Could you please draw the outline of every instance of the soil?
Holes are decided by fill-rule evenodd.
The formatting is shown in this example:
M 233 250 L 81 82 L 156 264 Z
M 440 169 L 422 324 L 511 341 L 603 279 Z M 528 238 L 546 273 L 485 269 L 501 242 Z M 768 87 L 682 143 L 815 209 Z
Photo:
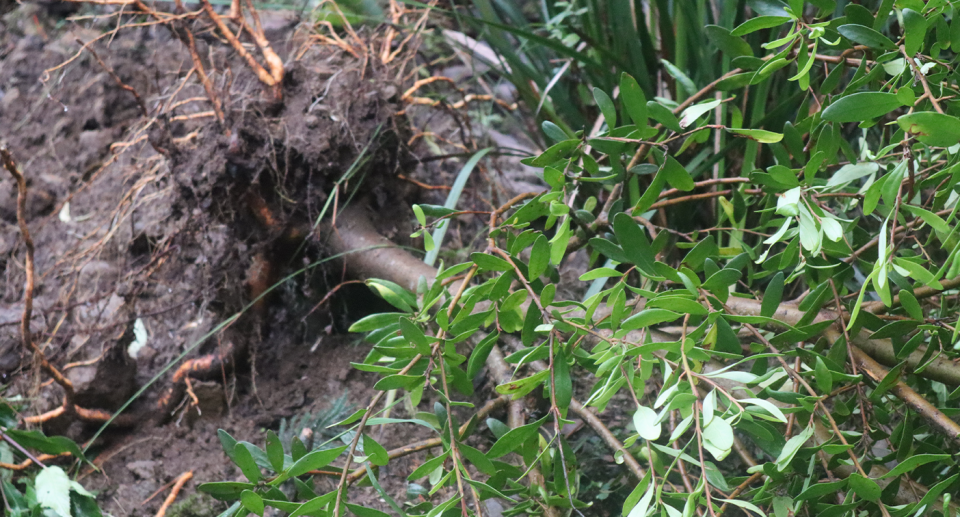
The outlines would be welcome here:
M 198 21 L 190 25 L 225 117 L 220 124 L 183 43 L 165 26 L 147 25 L 102 36 L 117 25 L 109 10 L 53 1 L 4 7 L 0 15 L 0 143 L 14 153 L 28 181 L 26 218 L 36 249 L 37 280 L 31 326 L 35 340 L 75 385 L 80 406 L 114 412 L 142 387 L 146 392 L 92 445 L 90 457 L 100 470 L 76 470 L 85 487 L 96 492 L 102 509 L 111 515 L 154 515 L 175 477 L 192 470 L 194 477 L 167 516 L 219 515 L 225 505 L 195 491 L 197 483 L 240 479 L 241 474 L 222 453 L 216 430 L 262 446 L 267 428 L 291 435 L 318 418 L 346 414 L 370 401 L 376 376 L 354 370 L 349 363 L 362 361 L 369 348 L 345 330 L 358 317 L 391 309 L 363 285 L 346 285 L 327 301 L 325 295 L 346 279 L 343 261 L 331 261 L 314 223 L 349 202 L 367 202 L 377 213 L 378 231 L 398 243 L 416 247 L 411 203 L 443 204 L 447 191 L 423 188 L 423 183 L 452 184 L 459 161 L 421 160 L 427 140 L 431 150 L 457 153 L 484 134 L 510 148 L 530 147 L 520 136 L 464 126 L 463 119 L 432 107 L 404 106 L 401 97 L 414 78 L 406 57 L 387 64 L 329 42 L 323 43 L 290 12 L 261 13 L 266 34 L 285 64 L 282 101 L 278 103 L 239 57 Z M 23 396 L 23 415 L 37 415 L 60 406 L 64 392 L 44 379 L 32 357 L 21 350 L 19 328 L 24 299 L 25 249 L 16 221 L 16 185 L 4 171 L 0 185 L 0 373 L 9 385 L 4 397 Z M 542 188 L 513 159 L 503 158 L 473 176 L 459 207 L 480 210 L 518 193 Z M 379 477 L 386 491 L 406 501 L 406 475 L 427 456 L 422 452 L 394 462 Z M 85 443 L 101 425 L 65 416 L 44 422 L 43 430 Z M 410 425 L 375 430 L 382 444 L 391 449 L 428 437 L 426 429 Z M 211 359 L 212 368 L 193 376 L 190 395 L 172 379 L 183 357 Z M 447 238 L 453 248 L 469 248 L 481 219 L 466 217 L 452 223 Z M 387 506 L 370 487 L 352 490 L 352 501 L 386 511 Z M 356 36 L 372 49 L 383 44 L 383 31 L 365 28 Z M 473 401 L 481 405 L 492 393 L 482 381 Z M 334 488 L 331 479 L 316 479 L 318 494 Z M 429 123 L 436 139 L 416 129 Z M 400 405 L 395 416 L 410 416 Z M 420 407 L 433 405 L 429 393 Z

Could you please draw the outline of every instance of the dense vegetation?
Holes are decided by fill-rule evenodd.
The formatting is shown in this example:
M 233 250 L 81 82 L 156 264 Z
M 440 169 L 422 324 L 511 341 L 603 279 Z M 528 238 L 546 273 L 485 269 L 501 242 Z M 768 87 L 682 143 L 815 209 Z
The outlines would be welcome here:
M 374 400 L 336 425 L 340 433 L 314 448 L 269 430 L 263 449 L 220 432 L 220 443 L 247 480 L 204 483 L 199 489 L 233 505 L 221 515 L 263 515 L 268 506 L 291 515 L 380 516 L 384 512 L 356 504 L 352 484 L 368 483 L 397 515 L 489 515 L 483 501 L 498 498 L 506 515 L 597 515 L 622 512 L 623 517 L 717 515 L 956 515 L 960 478 L 955 452 L 960 444 L 960 376 L 957 317 L 960 280 L 960 104 L 957 100 L 960 6 L 946 0 L 635 1 L 615 0 L 527 3 L 478 1 L 432 12 L 435 27 L 457 27 L 495 51 L 487 77 L 512 83 L 523 105 L 501 115 L 527 129 L 545 150 L 523 160 L 543 177 L 543 192 L 519 196 L 481 215 L 487 223 L 473 249 L 451 249 L 444 237 L 449 220 L 479 212 L 459 209 L 457 188 L 444 205 L 412 205 L 429 265 L 440 257 L 435 275 L 409 279 L 415 293 L 394 281 L 370 278 L 365 283 L 397 311 L 367 316 L 352 325 L 371 349 L 357 369 L 379 375 Z M 2 482 L 6 510 L 15 515 L 96 515 L 92 495 L 54 466 L 17 488 L 6 477 Z M 388 451 L 369 431 L 378 425 L 420 425 L 435 435 L 429 457 L 408 476 L 407 501 L 380 486 L 385 465 L 411 451 Z M 17 430 L 13 410 L 0 414 L 6 441 L 51 454 L 83 455 L 73 442 Z M 604 481 L 598 449 L 568 438 L 568 428 L 584 425 L 620 466 L 616 478 Z M 484 370 L 496 386 L 494 399 L 474 405 L 475 380 Z M 337 489 L 317 494 L 309 475 L 334 476 Z M 560 273 L 585 261 L 576 285 L 563 285 Z M 485 150 L 471 150 L 462 177 L 488 156 Z M 418 411 L 401 419 L 388 413 L 402 403 Z M 381 277 L 404 278 L 385 261 Z
M 545 3 L 542 26 L 507 5 L 476 1 L 471 22 L 500 54 L 528 106 L 542 105 L 542 128 L 550 148 L 524 163 L 542 170 L 549 192 L 507 204 L 491 214 L 486 246 L 424 283 L 416 296 L 381 282 L 376 288 L 402 312 L 373 316 L 355 324 L 375 346 L 363 368 L 382 372 L 381 389 L 404 389 L 417 401 L 427 389 L 445 401 L 424 417 L 443 438 L 444 450 L 410 477 L 458 487 L 458 496 L 429 510 L 433 513 L 485 497 L 514 498 L 516 511 L 554 514 L 590 504 L 579 499 L 584 465 L 562 434 L 563 425 L 585 406 L 603 412 L 617 393 L 629 393 L 634 427 L 619 431 L 625 448 L 616 452 L 637 478 L 623 506 L 624 516 L 718 514 L 737 506 L 739 511 L 785 515 L 872 515 L 951 514 L 960 476 L 952 455 L 960 440 L 957 412 L 958 385 L 955 280 L 960 269 L 956 231 L 959 127 L 953 47 L 960 45 L 960 20 L 951 2 L 865 2 L 861 4 L 778 2 L 651 2 Z M 521 341 L 506 358 L 510 373 L 496 390 L 515 399 L 534 392 L 550 400 L 543 418 L 514 428 L 487 421 L 498 440 L 484 453 L 470 447 L 452 415 L 475 373 L 512 334 Z M 589 252 L 591 265 L 579 278 L 592 286 L 581 300 L 559 298 L 557 267 L 581 248 Z M 413 206 L 430 248 L 442 244 L 427 233 L 458 213 L 452 208 Z M 523 468 L 500 461 L 511 450 L 523 457 Z M 593 385 L 577 399 L 573 394 L 582 381 Z

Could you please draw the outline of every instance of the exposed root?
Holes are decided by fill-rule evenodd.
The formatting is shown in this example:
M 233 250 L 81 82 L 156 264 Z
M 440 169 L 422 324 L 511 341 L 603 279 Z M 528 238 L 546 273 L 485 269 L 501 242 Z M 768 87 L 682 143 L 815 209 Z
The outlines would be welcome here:
M 36 463 L 33 458 L 28 458 L 17 464 L 12 464 L 0 462 L 0 469 L 3 469 L 15 471 L 21 471 Z M 62 457 L 68 457 L 72 455 L 68 452 L 54 455 L 48 454 L 42 454 L 37 456 L 36 459 L 43 462 Z M 43 466 L 43 463 L 39 463 L 40 466 Z
M 193 476 L 193 471 L 191 470 L 180 475 L 177 479 L 170 493 L 161 506 L 155 515 L 155 517 L 164 517 L 168 509 L 173 503 L 186 482 L 190 480 Z
M 283 69 L 282 62 L 270 46 L 259 26 L 259 20 L 253 7 L 248 0 L 249 8 L 254 18 L 257 30 L 250 30 L 242 20 L 242 16 L 238 17 L 242 29 L 246 28 L 253 35 L 261 49 L 270 68 L 269 72 L 245 48 L 233 32 L 216 12 L 208 0 L 201 0 L 204 11 L 233 48 L 245 61 L 261 82 L 270 88 L 276 101 L 280 101 L 282 97 L 281 85 L 283 77 Z
M 207 379 L 222 376 L 225 371 L 232 369 L 237 351 L 237 347 L 229 340 L 223 343 L 216 352 L 185 361 L 175 372 L 171 380 L 171 384 L 163 394 L 157 400 L 155 409 L 158 420 L 162 422 L 170 418 L 174 407 L 178 404 L 185 394 L 187 389 L 186 380 L 190 378 L 197 379 Z

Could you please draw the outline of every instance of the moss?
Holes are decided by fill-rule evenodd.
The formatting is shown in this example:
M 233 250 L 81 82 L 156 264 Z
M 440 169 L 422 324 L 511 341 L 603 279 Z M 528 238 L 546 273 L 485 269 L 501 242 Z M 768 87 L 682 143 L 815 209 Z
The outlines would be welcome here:
M 223 511 L 222 504 L 211 497 L 205 495 L 194 493 L 185 499 L 173 505 L 165 514 L 169 517 L 216 517 Z

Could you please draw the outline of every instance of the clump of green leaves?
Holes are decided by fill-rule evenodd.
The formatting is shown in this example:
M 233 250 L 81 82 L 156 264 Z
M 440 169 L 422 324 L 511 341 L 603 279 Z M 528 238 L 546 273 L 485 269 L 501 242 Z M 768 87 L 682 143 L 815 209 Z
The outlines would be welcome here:
M 9 470 L 0 470 L 0 491 L 3 495 L 4 515 L 16 516 L 95 517 L 102 515 L 96 501 L 96 496 L 72 479 L 62 467 L 55 465 L 46 465 L 38 470 L 36 466 L 16 473 Z M 19 420 L 14 404 L 18 401 L 2 399 L 0 403 L 0 434 L 4 438 L 0 443 L 0 461 L 7 464 L 15 464 L 27 459 L 34 460 L 40 454 L 56 455 L 69 454 L 77 463 L 86 461 L 84 454 L 76 443 L 63 436 L 46 436 L 41 431 L 19 429 Z
M 292 515 L 312 515 L 323 509 L 336 493 L 317 495 L 309 484 L 298 477 L 327 466 L 348 447 L 309 451 L 297 437 L 293 437 L 290 454 L 286 453 L 277 434 L 272 431 L 267 432 L 266 451 L 248 442 L 239 442 L 221 429 L 218 434 L 226 455 L 241 471 L 247 482 L 214 482 L 201 484 L 198 488 L 216 499 L 234 503 L 224 514 L 241 516 L 253 513 L 262 516 L 266 507 L 272 507 Z M 296 496 L 293 501 L 279 487 L 289 479 L 295 484 Z

